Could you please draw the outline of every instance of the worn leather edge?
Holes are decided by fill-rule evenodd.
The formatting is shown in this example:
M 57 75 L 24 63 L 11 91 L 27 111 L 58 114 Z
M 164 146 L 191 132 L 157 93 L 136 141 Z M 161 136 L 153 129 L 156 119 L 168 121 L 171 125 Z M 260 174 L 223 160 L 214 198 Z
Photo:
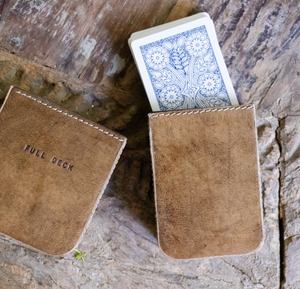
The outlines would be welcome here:
M 108 129 L 96 123 L 93 124 L 99 127 L 103 127 L 107 131 L 117 135 L 122 138 L 122 144 L 118 152 L 109 174 L 106 180 L 102 189 L 99 193 L 93 209 L 92 210 L 88 220 L 84 227 L 82 232 L 75 245 L 71 249 L 66 252 L 59 254 L 51 254 L 38 249 L 11 237 L 1 232 L 0 231 L 0 235 L 1 235 L 10 240 L 13 240 L 16 244 L 24 246 L 24 247 L 50 256 L 59 257 L 63 256 L 73 251 L 78 245 L 81 241 L 91 221 L 96 209 L 98 206 L 102 196 L 106 188 L 112 174 L 117 164 L 125 146 L 127 142 L 127 138 Z M 19 91 L 24 91 L 24 94 L 28 97 L 25 91 L 21 89 L 14 86 L 11 86 L 0 109 L 0 115 L 2 111 L 6 102 L 10 95 L 12 90 L 15 89 Z M 41 101 L 59 109 L 62 109 L 57 104 L 48 101 L 36 96 L 33 96 L 37 99 L 41 100 Z M 79 115 L 78 118 L 85 119 Z M 94 123 L 91 121 L 85 120 L 90 123 Z M 64 110 L 66 113 L 70 111 Z M 77 116 L 77 114 L 73 113 L 72 114 Z
M 153 186 L 154 190 L 155 207 L 156 217 L 157 232 L 158 246 L 165 256 L 174 260 L 190 260 L 206 258 L 212 259 L 214 258 L 251 255 L 261 249 L 264 243 L 265 239 L 265 232 L 263 218 L 263 204 L 262 200 L 261 177 L 259 160 L 258 143 L 257 128 L 255 104 L 248 104 L 248 105 L 230 106 L 226 107 L 203 109 L 193 109 L 176 111 L 166 112 L 154 112 L 148 114 L 149 126 L 150 151 L 152 163 Z M 160 238 L 158 220 L 157 198 L 156 191 L 156 180 L 154 156 L 154 151 L 152 133 L 151 123 L 151 119 L 162 116 L 180 116 L 180 115 L 204 113 L 210 112 L 227 111 L 239 110 L 240 109 L 252 109 L 254 122 L 254 130 L 256 145 L 256 155 L 258 170 L 257 169 L 258 177 L 259 188 L 260 202 L 261 215 L 262 233 L 262 238 L 258 246 L 253 250 L 249 252 L 241 254 L 221 255 L 204 257 L 188 258 L 175 258 L 165 253 L 162 248 L 160 244 Z
M 50 101 L 37 96 L 34 96 L 21 89 L 14 86 L 11 86 L 11 87 L 8 93 L 2 106 L 3 108 L 5 104 L 10 95 L 11 91 L 12 90 L 16 90 L 16 93 L 20 94 L 49 108 L 73 119 L 76 121 L 82 122 L 84 124 L 100 131 L 101 132 L 122 142 L 126 139 L 125 137 L 113 131 L 108 129 L 103 126 L 98 124 L 83 117 L 66 109 L 61 108 L 60 106 Z
M 256 153 L 257 165 L 258 171 L 257 169 L 258 177 L 259 188 L 260 202 L 261 214 L 262 234 L 262 238 L 260 244 L 257 246 L 258 247 L 247 254 L 252 254 L 257 251 L 261 249 L 264 244 L 265 238 L 265 228 L 264 224 L 263 207 L 262 185 L 261 176 L 261 171 L 259 159 L 258 137 L 257 130 L 256 110 L 255 105 L 253 105 L 253 106 L 253 110 L 254 126 L 254 132 L 256 144 Z
M 61 256 L 66 254 L 74 250 L 81 241 L 87 229 L 98 206 L 104 192 L 108 184 L 112 174 L 119 160 L 125 146 L 127 142 L 126 138 L 119 150 L 111 169 L 109 174 L 102 189 L 99 193 L 98 197 L 95 203 L 94 207 L 86 224 L 82 232 L 82 233 L 74 247 L 70 250 L 60 255 L 51 255 L 54 256 Z
M 230 106 L 219 107 L 215 108 L 195 109 L 181 110 L 176 111 L 158 112 L 149 113 L 148 115 L 149 119 L 157 117 L 177 116 L 191 114 L 198 114 L 210 112 L 230 111 L 237 110 L 251 109 L 255 106 L 252 104 L 248 105 Z

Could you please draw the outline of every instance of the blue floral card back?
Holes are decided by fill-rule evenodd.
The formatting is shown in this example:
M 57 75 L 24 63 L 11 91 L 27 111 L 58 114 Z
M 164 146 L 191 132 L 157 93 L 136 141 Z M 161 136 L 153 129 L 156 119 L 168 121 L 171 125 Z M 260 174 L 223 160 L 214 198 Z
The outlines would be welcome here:
M 132 36 L 129 43 L 147 93 L 153 111 L 159 111 L 214 107 L 238 105 L 237 99 L 225 64 L 217 39 L 213 23 L 206 13 L 200 13 L 188 18 L 163 25 L 158 28 L 153 28 L 145 31 L 145 36 L 142 31 L 137 33 L 136 37 Z M 167 25 L 167 30 L 162 28 Z

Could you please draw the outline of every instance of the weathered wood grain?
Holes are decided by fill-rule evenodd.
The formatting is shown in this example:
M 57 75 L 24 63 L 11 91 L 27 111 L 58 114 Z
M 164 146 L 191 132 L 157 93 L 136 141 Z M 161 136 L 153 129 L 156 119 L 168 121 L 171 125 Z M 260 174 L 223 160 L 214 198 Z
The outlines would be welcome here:
M 85 262 L 75 259 L 73 253 L 59 259 L 36 253 L 4 238 L 0 238 L 0 288 L 219 288 L 278 288 L 281 267 L 282 287 L 287 288 L 298 288 L 300 280 L 297 273 L 299 268 L 300 250 L 298 217 L 299 205 L 298 187 L 299 179 L 298 161 L 299 83 L 300 66 L 299 59 L 300 35 L 299 1 L 257 0 L 240 0 L 195 1 L 191 0 L 109 1 L 12 0 L 5 2 L 0 25 L 0 100 L 4 97 L 10 85 L 14 84 L 58 103 L 63 106 L 120 132 L 128 137 L 128 145 L 122 156 L 88 230 L 78 248 L 87 253 Z M 179 261 L 166 258 L 157 246 L 150 157 L 148 139 L 147 114 L 150 109 L 143 87 L 127 45 L 127 39 L 132 32 L 166 22 L 178 19 L 202 11 L 208 12 L 214 20 L 220 44 L 240 103 L 255 103 L 257 107 L 259 144 L 265 231 L 265 243 L 258 252 L 245 256 Z M 282 248 L 281 260 L 279 252 L 279 244 Z M 279 216 L 282 225 L 279 231 Z M 279 243 L 279 232 L 283 236 Z
M 37 1 L 25 0 L 10 1 L 3 19 L 0 37 L 0 45 L 5 48 L 23 57 L 64 72 L 87 81 L 99 83 L 104 75 L 118 77 L 125 69 L 131 59 L 127 41 L 131 33 L 155 25 L 163 23 L 175 1 L 162 1 L 158 0 L 139 2 L 126 0 L 90 1 L 79 0 L 69 1 L 55 0 L 51 1 L 41 0 Z

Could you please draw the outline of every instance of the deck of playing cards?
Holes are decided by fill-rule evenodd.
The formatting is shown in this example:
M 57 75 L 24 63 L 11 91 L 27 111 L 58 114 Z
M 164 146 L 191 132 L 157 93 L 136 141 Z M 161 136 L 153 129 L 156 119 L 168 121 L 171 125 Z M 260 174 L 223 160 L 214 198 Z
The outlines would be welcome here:
M 209 107 L 239 105 L 225 64 L 218 42 L 213 22 L 207 13 L 200 13 L 195 15 L 179 20 L 132 34 L 129 40 L 129 44 L 141 77 L 153 111 L 158 111 L 201 108 Z
M 244 254 L 260 248 L 263 238 L 263 230 L 262 213 L 255 119 L 255 107 L 251 105 L 239 106 L 217 39 L 213 23 L 207 12 L 199 14 L 133 34 L 128 41 L 154 113 L 149 114 L 149 128 L 156 212 L 158 243 L 161 249 L 166 255 L 178 259 Z

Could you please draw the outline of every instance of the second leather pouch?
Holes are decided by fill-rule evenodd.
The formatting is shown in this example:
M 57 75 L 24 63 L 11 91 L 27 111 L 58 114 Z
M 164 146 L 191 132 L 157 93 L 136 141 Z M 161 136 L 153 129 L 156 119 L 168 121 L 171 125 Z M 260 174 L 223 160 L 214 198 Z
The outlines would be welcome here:
M 155 194 L 157 225 L 159 245 L 165 254 L 173 258 L 184 259 L 248 253 L 258 248 L 263 239 L 261 200 L 255 119 L 255 109 L 253 105 L 240 106 L 178 111 L 159 112 L 149 114 L 150 140 Z

